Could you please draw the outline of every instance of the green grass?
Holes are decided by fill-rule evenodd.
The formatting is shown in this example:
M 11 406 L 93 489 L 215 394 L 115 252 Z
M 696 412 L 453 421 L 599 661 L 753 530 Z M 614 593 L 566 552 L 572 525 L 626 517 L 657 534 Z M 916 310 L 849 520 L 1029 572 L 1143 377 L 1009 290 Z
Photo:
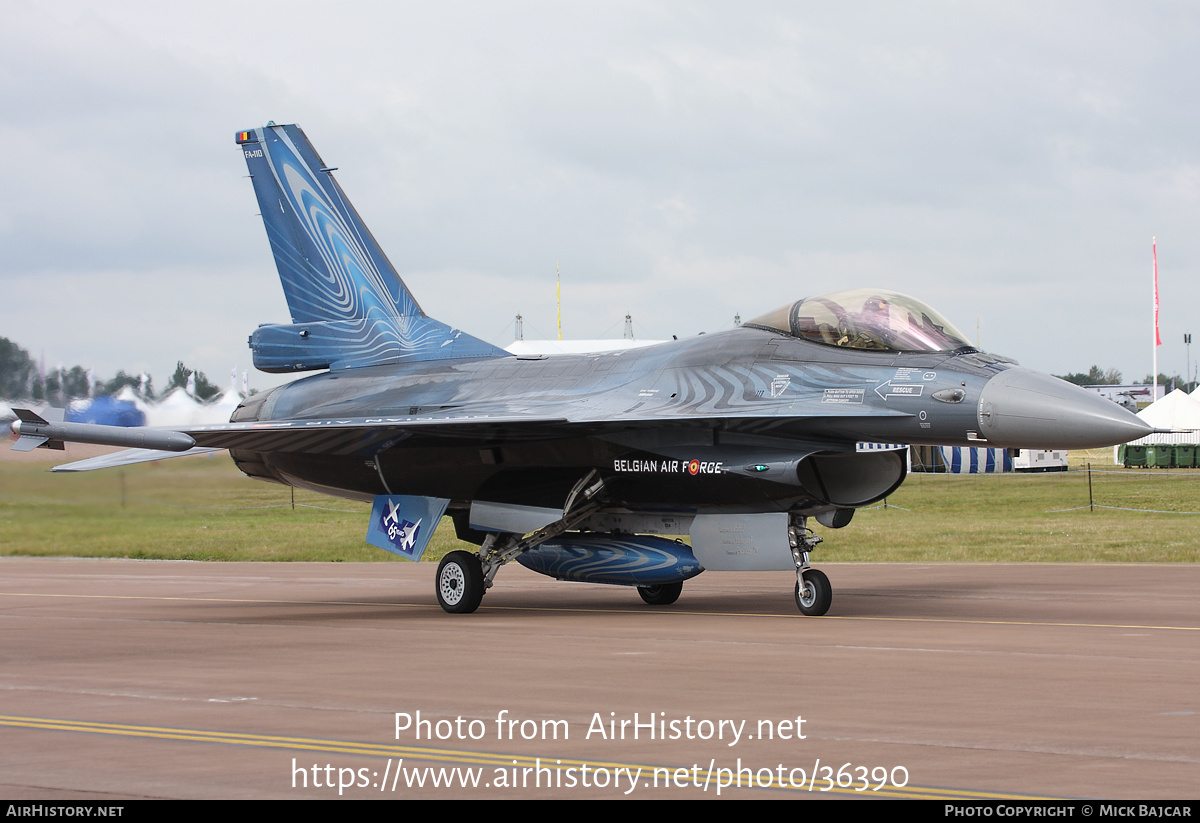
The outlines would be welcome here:
M 1188 476 L 1166 471 L 1151 475 L 1128 472 L 1092 474 L 1095 511 L 1088 511 L 1088 479 L 1086 473 L 987 476 L 913 475 L 887 503 L 905 508 L 875 508 L 859 511 L 851 525 L 839 531 L 819 530 L 826 542 L 819 549 L 822 558 L 844 560 L 1070 562 L 1200 562 L 1200 515 L 1179 513 L 1165 514 L 1112 509 L 1105 506 L 1151 509 L 1174 512 L 1200 511 L 1200 473 Z
M 190 457 L 93 472 L 53 474 L 45 471 L 51 463 L 27 464 L 0 461 L 0 555 L 104 557 L 204 560 L 381 561 L 401 559 L 364 543 L 369 505 L 296 489 L 294 499 L 290 488 L 247 478 L 238 471 L 225 453 L 206 457 Z M 458 545 L 448 520 L 436 534 L 429 550 L 438 558 Z
M 224 453 L 210 457 L 186 458 L 80 474 L 49 474 L 47 463 L 0 462 L 0 554 L 212 560 L 383 561 L 399 559 L 364 543 L 369 505 L 296 490 L 293 510 L 291 489 L 243 477 Z M 821 561 L 1200 562 L 1200 514 L 1161 514 L 1103 508 L 1054 512 L 1088 505 L 1088 477 L 1082 470 L 1063 474 L 950 476 L 913 474 L 884 507 L 860 510 L 847 528 L 836 530 L 815 527 L 826 540 L 814 557 Z M 1200 512 L 1200 473 L 1166 470 L 1124 471 L 1111 465 L 1111 450 L 1072 456 L 1074 469 L 1089 459 L 1097 470 L 1091 477 L 1096 504 L 1175 512 Z M 443 520 L 424 559 L 434 561 L 455 548 L 473 548 L 457 542 L 448 520 Z

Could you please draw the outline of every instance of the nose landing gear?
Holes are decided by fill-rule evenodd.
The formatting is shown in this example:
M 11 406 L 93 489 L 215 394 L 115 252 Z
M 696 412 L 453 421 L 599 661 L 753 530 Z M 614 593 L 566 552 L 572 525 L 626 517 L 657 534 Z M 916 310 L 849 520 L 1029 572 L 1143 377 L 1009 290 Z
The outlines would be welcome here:
M 810 568 L 799 572 L 795 592 L 796 603 L 801 613 L 807 616 L 820 616 L 826 614 L 832 604 L 832 588 L 826 575 L 819 570 Z
M 807 518 L 803 516 L 793 515 L 789 527 L 789 543 L 796 566 L 797 583 L 795 589 L 795 599 L 800 612 L 807 616 L 821 616 L 827 614 L 832 602 L 832 588 L 827 576 L 822 572 L 811 567 L 808 552 L 821 542 L 822 538 L 807 528 Z

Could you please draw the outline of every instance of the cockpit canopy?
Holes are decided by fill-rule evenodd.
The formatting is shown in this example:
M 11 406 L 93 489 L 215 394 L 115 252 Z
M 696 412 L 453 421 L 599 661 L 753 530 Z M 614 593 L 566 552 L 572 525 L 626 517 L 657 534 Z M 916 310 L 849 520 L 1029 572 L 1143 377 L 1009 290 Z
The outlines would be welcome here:
M 909 296 L 893 292 L 868 289 L 858 289 L 831 293 L 801 300 L 750 321 L 748 325 L 774 329 L 814 343 L 857 349 L 896 352 L 954 352 L 974 349 L 961 332 L 941 315 L 926 304 Z

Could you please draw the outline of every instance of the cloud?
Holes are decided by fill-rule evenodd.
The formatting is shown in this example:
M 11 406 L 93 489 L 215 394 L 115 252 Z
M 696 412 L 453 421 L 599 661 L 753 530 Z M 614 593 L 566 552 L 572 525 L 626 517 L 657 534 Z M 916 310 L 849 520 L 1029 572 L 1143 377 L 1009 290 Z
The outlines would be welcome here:
M 1200 75 L 1194 48 L 1200 14 L 1185 6 L 1134 8 L 1121 4 L 857 4 L 852 8 L 762 3 L 731 9 L 690 4 L 382 3 L 64 3 L 14 6 L 0 35 L 0 144 L 8 161 L 0 173 L 0 332 L 33 350 L 62 346 L 64 362 L 96 363 L 101 375 L 144 362 L 160 380 L 187 354 L 212 375 L 249 360 L 244 340 L 257 323 L 287 319 L 254 199 L 232 141 L 233 131 L 270 120 L 301 123 L 425 308 L 447 322 L 503 344 L 519 311 L 533 328 L 554 330 L 553 276 L 562 266 L 567 336 L 592 337 L 619 326 L 625 314 L 663 334 L 691 334 L 764 312 L 808 294 L 864 284 L 910 291 L 968 330 L 979 320 L 983 345 L 1047 371 L 1080 371 L 1094 362 L 1139 377 L 1149 371 L 1149 241 L 1159 236 L 1164 298 L 1162 368 L 1182 371 L 1186 307 L 1197 304 L 1195 220 L 1200 179 L 1194 89 Z M 151 327 L 120 328 L 131 304 Z M 104 320 L 104 335 L 80 332 Z

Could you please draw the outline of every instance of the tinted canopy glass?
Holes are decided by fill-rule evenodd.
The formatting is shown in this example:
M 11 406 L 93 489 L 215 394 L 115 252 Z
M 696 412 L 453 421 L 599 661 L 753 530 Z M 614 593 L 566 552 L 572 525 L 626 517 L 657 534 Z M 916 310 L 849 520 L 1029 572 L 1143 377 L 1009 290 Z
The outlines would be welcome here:
M 750 325 L 772 328 L 809 341 L 826 345 L 869 350 L 901 352 L 950 352 L 973 348 L 963 335 L 945 318 L 926 304 L 909 296 L 889 291 L 857 289 L 806 298 L 750 321 Z

